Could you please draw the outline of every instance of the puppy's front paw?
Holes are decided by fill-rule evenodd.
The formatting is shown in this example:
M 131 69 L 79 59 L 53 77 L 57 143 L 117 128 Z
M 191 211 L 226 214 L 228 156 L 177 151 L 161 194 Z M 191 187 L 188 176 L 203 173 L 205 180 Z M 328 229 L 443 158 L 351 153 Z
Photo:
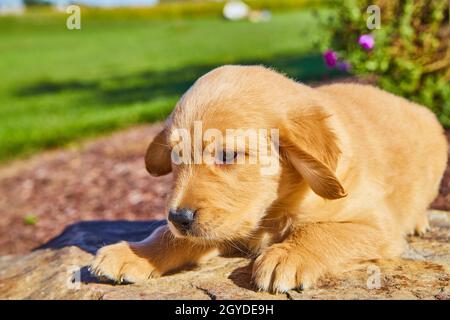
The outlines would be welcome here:
M 308 257 L 304 257 L 294 248 L 281 244 L 277 244 L 270 247 L 263 252 L 255 261 L 253 266 L 252 277 L 253 281 L 259 290 L 268 291 L 279 293 L 298 288 L 302 290 L 311 286 L 317 279 L 318 275 L 307 261 Z
M 96 276 L 102 276 L 117 282 L 121 282 L 125 281 L 133 283 L 137 282 L 141 282 L 153 277 L 156 277 L 160 275 L 153 265 L 146 259 L 137 255 L 130 247 L 128 243 L 124 242 L 121 242 L 116 244 L 106 246 L 98 250 L 96 257 L 90 267 L 90 269 Z

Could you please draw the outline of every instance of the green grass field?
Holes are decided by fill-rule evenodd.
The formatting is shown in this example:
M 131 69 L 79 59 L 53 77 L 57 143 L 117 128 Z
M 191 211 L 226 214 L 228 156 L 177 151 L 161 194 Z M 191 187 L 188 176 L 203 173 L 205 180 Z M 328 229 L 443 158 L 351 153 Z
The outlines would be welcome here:
M 275 14 L 271 22 L 256 24 L 245 22 L 228 22 L 216 17 L 169 20 L 152 20 L 128 17 L 124 19 L 82 18 L 82 29 L 69 31 L 65 26 L 65 15 L 42 18 L 37 15 L 14 18 L 0 18 L 0 162 L 29 155 L 40 150 L 61 146 L 85 137 L 93 136 L 138 123 L 155 121 L 165 117 L 183 92 L 202 74 L 219 65 L 230 63 L 250 64 L 254 63 L 272 66 L 302 81 L 320 80 L 331 76 L 323 65 L 316 43 L 324 34 L 311 10 Z

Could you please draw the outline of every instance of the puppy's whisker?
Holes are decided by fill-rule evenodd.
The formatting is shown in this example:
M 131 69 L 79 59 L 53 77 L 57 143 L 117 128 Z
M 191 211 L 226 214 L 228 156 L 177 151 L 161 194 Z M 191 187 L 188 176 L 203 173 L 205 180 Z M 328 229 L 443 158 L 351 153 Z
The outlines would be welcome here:
M 167 144 L 155 142 L 155 146 L 156 145 L 169 148 L 172 147 L 168 144 Z
M 227 242 L 228 243 L 235 249 L 239 251 L 241 253 L 245 255 L 247 255 L 247 251 L 246 253 L 241 247 L 242 244 L 238 242 L 237 245 L 232 239 L 228 239 Z
M 263 218 L 259 221 L 275 221 L 280 220 L 283 218 Z

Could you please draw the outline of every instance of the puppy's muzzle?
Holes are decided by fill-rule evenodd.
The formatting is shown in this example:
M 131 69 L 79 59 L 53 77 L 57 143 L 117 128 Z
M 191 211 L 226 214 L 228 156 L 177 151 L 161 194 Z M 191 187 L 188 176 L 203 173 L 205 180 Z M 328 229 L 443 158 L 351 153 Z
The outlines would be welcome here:
M 191 228 L 195 218 L 195 211 L 187 208 L 182 208 L 180 209 L 169 209 L 168 219 L 173 225 L 180 233 L 185 234 L 190 231 Z

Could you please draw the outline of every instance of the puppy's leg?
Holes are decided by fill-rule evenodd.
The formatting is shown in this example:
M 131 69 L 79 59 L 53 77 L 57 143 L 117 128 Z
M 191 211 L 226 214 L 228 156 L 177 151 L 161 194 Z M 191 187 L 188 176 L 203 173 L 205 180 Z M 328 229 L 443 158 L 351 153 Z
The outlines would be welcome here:
M 312 223 L 296 227 L 290 235 L 283 242 L 275 244 L 265 249 L 255 261 L 253 268 L 253 281 L 260 290 L 283 292 L 295 288 L 306 288 L 312 285 L 318 278 L 326 273 L 333 273 L 339 271 L 361 260 L 378 259 L 387 255 L 393 249 L 382 235 L 381 231 L 377 228 L 361 224 L 351 223 Z M 394 246 L 401 247 L 397 241 Z
M 195 244 L 186 239 L 175 238 L 166 225 L 155 230 L 147 239 L 137 243 L 120 242 L 116 244 L 106 246 L 98 250 L 97 254 L 91 266 L 91 270 L 98 276 L 104 276 L 115 281 L 140 282 L 153 277 L 157 277 L 172 270 L 191 264 L 195 264 L 204 258 L 210 257 L 216 251 L 214 248 Z

